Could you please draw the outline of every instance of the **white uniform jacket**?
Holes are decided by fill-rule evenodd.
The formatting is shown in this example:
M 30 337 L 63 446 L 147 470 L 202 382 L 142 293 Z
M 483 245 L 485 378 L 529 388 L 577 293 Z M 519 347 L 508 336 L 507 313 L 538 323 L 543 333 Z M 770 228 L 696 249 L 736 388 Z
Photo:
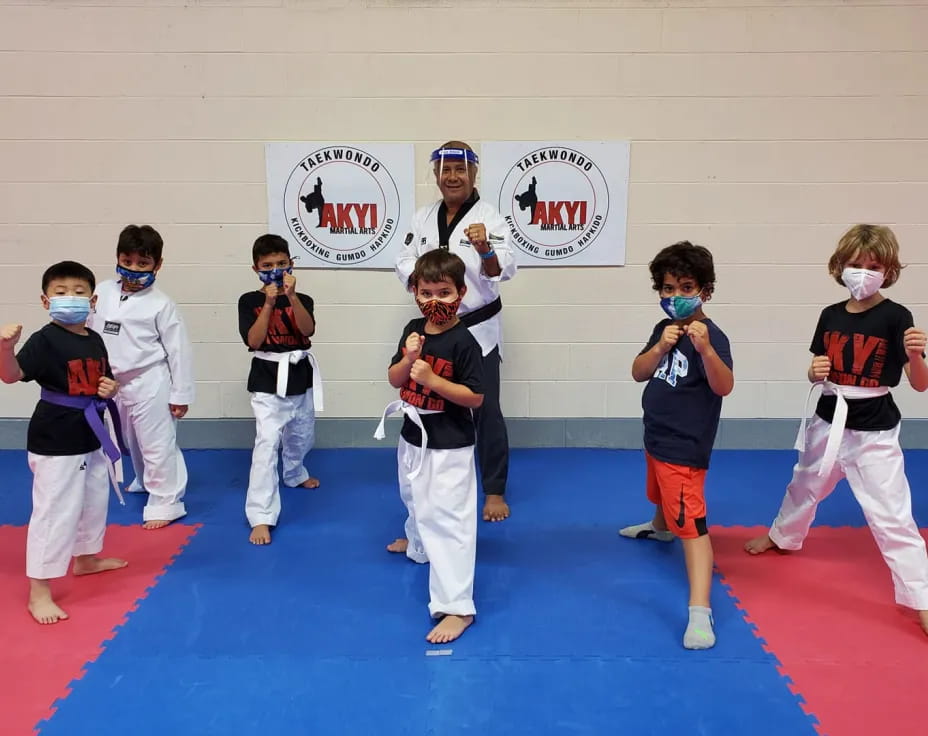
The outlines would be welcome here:
M 103 337 L 114 376 L 119 381 L 135 377 L 154 365 L 166 362 L 171 376 L 170 404 L 189 405 L 194 401 L 194 379 L 192 365 L 192 351 L 186 328 L 174 302 L 155 286 L 132 293 L 123 293 L 119 280 L 109 280 L 99 284 L 96 291 L 97 303 L 87 324 Z

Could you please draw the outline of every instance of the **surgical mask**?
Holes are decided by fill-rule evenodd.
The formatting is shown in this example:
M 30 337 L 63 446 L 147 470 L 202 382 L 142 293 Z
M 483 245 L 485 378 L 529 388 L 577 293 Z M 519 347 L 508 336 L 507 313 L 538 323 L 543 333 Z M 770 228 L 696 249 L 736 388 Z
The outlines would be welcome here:
M 853 298 L 858 301 L 864 300 L 875 294 L 882 286 L 885 279 L 885 274 L 881 272 L 867 269 L 853 268 L 843 268 L 841 279 L 849 290 Z
M 133 271 L 117 265 L 115 270 L 125 285 L 133 287 L 138 290 L 146 288 L 152 285 L 155 280 L 155 271 Z
M 434 299 L 423 302 L 416 300 L 421 311 L 428 321 L 436 325 L 442 325 L 447 323 L 454 318 L 463 298 L 459 296 L 454 302 L 446 302 Z
M 59 323 L 69 325 L 83 324 L 87 319 L 90 312 L 90 298 L 81 296 L 54 296 L 49 298 L 49 312 L 52 320 Z
M 695 313 L 703 304 L 702 299 L 698 296 L 687 297 L 681 296 L 665 297 L 660 300 L 660 305 L 665 312 L 671 319 L 678 320 L 686 319 Z
M 279 287 L 283 285 L 283 274 L 292 274 L 292 266 L 285 269 L 278 268 L 267 270 L 258 271 L 259 280 L 266 285 L 275 285 Z

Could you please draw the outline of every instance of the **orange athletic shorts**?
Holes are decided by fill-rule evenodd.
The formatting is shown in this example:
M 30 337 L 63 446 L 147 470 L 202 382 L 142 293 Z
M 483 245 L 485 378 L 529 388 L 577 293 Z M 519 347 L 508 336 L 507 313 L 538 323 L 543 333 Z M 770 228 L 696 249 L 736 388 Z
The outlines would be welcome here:
M 668 463 L 655 459 L 646 452 L 647 475 L 646 484 L 647 497 L 653 503 L 661 507 L 668 529 L 676 536 L 685 539 L 692 539 L 707 534 L 706 509 L 704 490 L 706 470 Z

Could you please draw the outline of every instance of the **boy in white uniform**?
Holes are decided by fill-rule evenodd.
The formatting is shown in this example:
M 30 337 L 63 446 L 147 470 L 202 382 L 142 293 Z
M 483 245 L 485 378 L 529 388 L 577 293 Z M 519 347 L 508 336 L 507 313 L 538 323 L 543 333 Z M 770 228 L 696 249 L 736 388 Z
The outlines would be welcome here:
M 152 226 L 129 225 L 120 233 L 117 245 L 117 279 L 105 281 L 98 286 L 95 310 L 87 324 L 102 335 L 108 351 L 114 375 L 122 387 L 116 399 L 136 477 L 128 491 L 148 491 L 148 500 L 143 512 L 143 528 L 160 529 L 186 514 L 184 499 L 187 482 L 187 470 L 176 436 L 176 421 L 185 415 L 194 398 L 191 348 L 184 323 L 174 302 L 153 284 L 162 265 L 163 240 Z

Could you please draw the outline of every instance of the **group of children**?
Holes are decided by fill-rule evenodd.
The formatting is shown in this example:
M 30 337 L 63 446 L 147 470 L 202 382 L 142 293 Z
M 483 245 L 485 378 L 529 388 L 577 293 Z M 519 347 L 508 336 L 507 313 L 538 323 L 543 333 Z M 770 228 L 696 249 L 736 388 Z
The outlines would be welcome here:
M 41 300 L 52 320 L 14 353 L 22 326 L 0 328 L 0 378 L 5 382 L 37 380 L 43 391 L 29 425 L 26 449 L 35 479 L 27 545 L 30 613 L 41 624 L 68 618 L 52 599 L 48 580 L 65 575 L 72 556 L 75 575 L 117 569 L 126 561 L 100 557 L 106 521 L 108 470 L 120 454 L 102 420 L 106 409 L 123 429 L 136 474 L 132 490 L 148 491 L 143 526 L 153 530 L 183 516 L 187 473 L 174 428 L 194 398 L 189 342 L 174 303 L 152 284 L 163 262 L 161 237 L 150 227 L 128 226 L 117 243 L 117 279 L 97 286 L 92 271 L 70 260 L 53 265 L 43 275 Z M 898 602 L 915 610 L 928 634 L 928 553 L 913 519 L 898 437 L 900 414 L 889 392 L 904 372 L 916 391 L 928 389 L 925 332 L 915 328 L 910 311 L 879 293 L 898 279 L 901 268 L 896 238 L 887 227 L 856 225 L 843 236 L 828 265 L 830 275 L 851 291 L 849 299 L 824 308 L 812 339 L 809 381 L 824 388 L 812 420 L 799 431 L 800 456 L 778 516 L 768 534 L 745 544 L 748 553 L 800 549 L 818 505 L 846 476 L 892 573 Z M 463 261 L 446 249 L 435 249 L 418 258 L 409 284 L 423 316 L 406 324 L 386 376 L 401 395 L 383 413 L 404 413 L 397 457 L 400 495 L 407 509 L 405 536 L 387 547 L 429 567 L 429 612 L 438 622 L 425 637 L 434 644 L 455 640 L 473 622 L 477 502 L 473 412 L 484 401 L 481 348 L 456 314 L 466 290 Z M 656 506 L 653 520 L 621 529 L 622 536 L 663 541 L 682 538 L 690 591 L 689 618 L 682 641 L 687 649 L 705 649 L 715 644 L 710 598 L 713 557 L 708 531 L 704 484 L 724 398 L 734 387 L 732 355 L 727 337 L 703 311 L 716 286 L 711 252 L 685 241 L 663 248 L 650 264 L 651 279 L 667 318 L 657 323 L 632 365 L 633 380 L 647 383 L 642 397 L 647 497 Z M 314 440 L 314 415 L 321 402 L 319 371 L 310 349 L 315 327 L 312 298 L 297 292 L 288 243 L 277 235 L 263 235 L 253 244 L 252 262 L 263 288 L 243 294 L 238 303 L 240 334 L 253 355 L 248 381 L 256 422 L 256 439 L 245 504 L 253 544 L 267 544 L 281 510 L 276 456 L 281 453 L 285 485 L 317 488 L 302 463 Z

